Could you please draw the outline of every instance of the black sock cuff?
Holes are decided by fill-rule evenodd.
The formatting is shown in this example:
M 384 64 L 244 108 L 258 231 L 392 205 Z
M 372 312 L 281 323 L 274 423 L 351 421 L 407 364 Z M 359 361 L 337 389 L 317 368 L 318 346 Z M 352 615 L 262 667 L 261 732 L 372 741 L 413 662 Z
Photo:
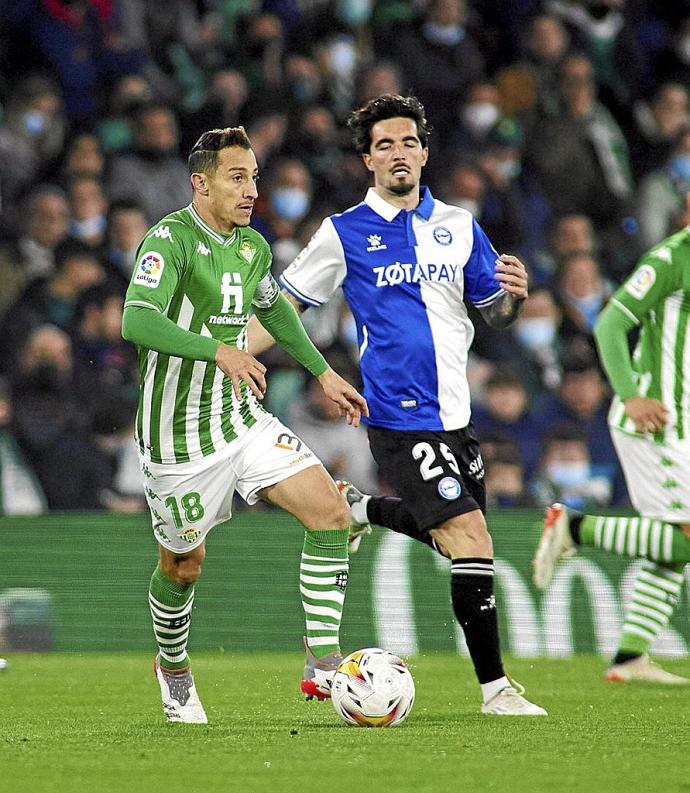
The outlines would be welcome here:
M 494 561 L 492 558 L 472 557 L 463 557 L 451 560 L 451 574 L 454 576 L 469 576 L 478 577 L 487 576 L 494 577 Z

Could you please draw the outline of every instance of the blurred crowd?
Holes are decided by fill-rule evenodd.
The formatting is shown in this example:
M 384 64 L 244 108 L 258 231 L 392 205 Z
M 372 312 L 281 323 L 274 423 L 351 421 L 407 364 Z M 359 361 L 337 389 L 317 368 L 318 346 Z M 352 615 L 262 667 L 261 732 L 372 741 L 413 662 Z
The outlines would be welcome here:
M 0 0 L 0 513 L 38 512 L 45 509 L 143 509 L 133 435 L 138 385 L 136 351 L 119 337 L 123 298 L 139 241 L 152 223 L 191 200 L 185 155 L 201 132 L 212 127 L 245 125 L 261 168 L 260 194 L 252 224 L 272 245 L 276 277 L 302 248 L 325 216 L 361 201 L 369 175 L 353 151 L 344 122 L 352 108 L 381 93 L 414 93 L 424 102 L 433 130 L 425 180 L 436 197 L 471 211 L 500 251 L 520 255 L 531 273 L 531 293 L 521 317 L 509 331 L 496 332 L 471 311 L 477 331 L 469 372 L 474 401 L 473 420 L 483 446 L 490 506 L 537 506 L 559 499 L 573 506 L 626 504 L 625 488 L 605 423 L 611 393 L 601 372 L 591 333 L 595 317 L 644 249 L 690 222 L 685 197 L 690 187 L 690 1 L 628 0 L 166 0 Z M 312 446 L 334 476 L 351 479 L 363 490 L 385 490 L 370 457 L 365 431 L 345 427 L 309 377 L 276 348 L 264 356 L 270 370 L 267 406 Z M 303 315 L 309 332 L 335 368 L 357 384 L 357 346 L 352 318 L 341 299 Z

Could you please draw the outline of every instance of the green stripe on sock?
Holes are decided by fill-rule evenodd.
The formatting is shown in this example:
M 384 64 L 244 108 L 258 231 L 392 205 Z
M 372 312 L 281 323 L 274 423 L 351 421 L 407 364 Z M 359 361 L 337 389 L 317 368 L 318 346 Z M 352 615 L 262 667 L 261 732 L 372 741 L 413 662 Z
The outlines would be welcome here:
M 149 602 L 152 618 L 154 633 L 159 649 L 159 661 L 162 666 L 169 669 L 183 668 L 190 663 L 186 650 L 191 620 L 191 607 L 193 603 L 194 591 L 193 585 L 181 586 L 165 576 L 157 565 L 150 582 L 149 593 L 159 606 Z M 177 625 L 177 621 L 183 624 Z
M 669 565 L 690 562 L 690 538 L 686 537 L 678 525 L 648 518 L 638 518 L 591 516 L 583 516 L 579 529 L 580 544 L 595 546 L 618 555 L 643 558 Z

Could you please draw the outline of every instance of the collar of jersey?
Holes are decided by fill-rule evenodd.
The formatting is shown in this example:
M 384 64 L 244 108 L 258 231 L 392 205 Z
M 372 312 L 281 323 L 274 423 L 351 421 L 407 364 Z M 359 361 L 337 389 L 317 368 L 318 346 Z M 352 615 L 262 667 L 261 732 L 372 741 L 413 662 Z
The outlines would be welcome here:
M 236 229 L 228 237 L 224 236 L 219 232 L 210 227 L 200 216 L 191 202 L 187 208 L 195 223 L 201 228 L 213 239 L 223 246 L 228 246 L 235 240 L 236 234 Z
M 389 222 L 393 220 L 402 210 L 394 206 L 377 194 L 374 188 L 369 188 L 365 197 L 364 202 L 375 212 Z M 414 209 L 414 213 L 420 216 L 423 220 L 428 221 L 432 214 L 434 207 L 434 200 L 429 189 L 425 186 L 421 186 L 420 193 L 421 199 L 419 205 Z

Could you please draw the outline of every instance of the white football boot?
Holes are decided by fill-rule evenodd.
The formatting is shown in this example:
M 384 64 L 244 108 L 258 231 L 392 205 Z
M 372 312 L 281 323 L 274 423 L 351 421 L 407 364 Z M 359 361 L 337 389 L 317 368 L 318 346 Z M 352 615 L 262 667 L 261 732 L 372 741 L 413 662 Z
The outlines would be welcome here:
M 553 577 L 555 569 L 560 560 L 574 555 L 577 550 L 569 529 L 570 520 L 567 508 L 563 504 L 555 503 L 546 509 L 543 532 L 537 547 L 533 563 L 533 582 L 538 589 L 545 589 Z
M 544 716 L 548 715 L 545 709 L 535 704 L 530 702 L 523 696 L 525 688 L 513 680 L 513 685 L 505 687 L 499 691 L 486 703 L 482 705 L 481 710 L 482 714 L 517 716 Z
M 608 668 L 605 674 L 606 680 L 612 682 L 648 682 L 669 685 L 690 685 L 690 679 L 672 674 L 650 660 L 649 655 L 645 654 L 619 664 L 614 664 Z
M 157 656 L 154 662 L 154 672 L 160 686 L 164 713 L 169 722 L 195 723 L 202 724 L 208 723 L 207 717 L 196 690 L 190 666 L 177 670 L 169 670 L 161 667 Z
M 353 515 L 353 524 L 350 528 L 348 540 L 348 551 L 350 555 L 357 552 L 363 536 L 372 532 L 372 526 L 367 522 L 361 523 L 357 522 Z M 350 508 L 356 503 L 361 502 L 365 495 L 349 482 L 342 480 L 336 480 L 336 484 L 340 492 L 345 498 Z

